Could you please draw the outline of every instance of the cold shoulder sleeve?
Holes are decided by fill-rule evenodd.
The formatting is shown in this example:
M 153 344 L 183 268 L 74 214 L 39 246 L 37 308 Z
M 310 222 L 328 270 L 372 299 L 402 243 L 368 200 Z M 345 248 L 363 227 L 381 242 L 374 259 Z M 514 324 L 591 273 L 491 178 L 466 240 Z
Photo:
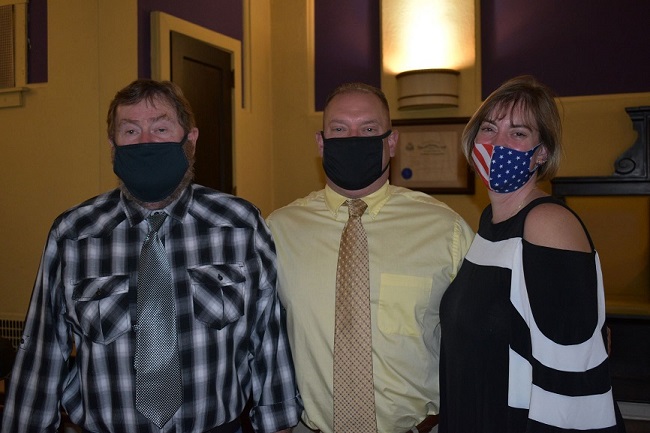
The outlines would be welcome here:
M 594 250 L 590 253 L 561 250 L 538 246 L 522 240 L 520 253 L 513 264 L 511 295 L 512 305 L 517 311 L 513 333 L 521 333 L 514 341 L 527 341 L 519 347 L 511 348 L 509 406 L 528 409 L 528 432 L 540 432 L 552 426 L 559 431 L 579 431 L 617 432 L 616 421 L 604 332 L 605 314 L 604 291 L 598 255 Z M 514 384 L 529 383 L 529 388 Z
M 557 343 L 567 345 L 581 343 L 591 337 L 598 322 L 598 278 L 596 266 L 596 252 L 589 253 L 561 250 L 534 245 L 523 240 L 523 263 L 526 286 L 536 322 L 544 334 Z

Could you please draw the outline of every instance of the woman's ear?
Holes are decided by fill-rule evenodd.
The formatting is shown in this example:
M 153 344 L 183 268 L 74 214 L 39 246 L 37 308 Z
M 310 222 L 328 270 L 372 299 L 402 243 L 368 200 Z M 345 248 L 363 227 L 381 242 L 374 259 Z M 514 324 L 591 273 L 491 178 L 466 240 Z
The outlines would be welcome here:
M 548 159 L 548 151 L 545 145 L 543 144 L 542 144 L 537 151 L 535 156 L 535 160 L 534 161 L 535 165 L 542 165 L 546 163 Z

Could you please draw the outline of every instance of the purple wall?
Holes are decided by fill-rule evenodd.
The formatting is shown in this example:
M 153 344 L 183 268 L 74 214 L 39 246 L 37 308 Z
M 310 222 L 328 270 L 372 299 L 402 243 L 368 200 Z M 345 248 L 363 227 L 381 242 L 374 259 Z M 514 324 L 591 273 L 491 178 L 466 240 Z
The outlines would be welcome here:
M 523 2 L 519 0 L 485 0 L 481 2 L 482 94 L 484 99 L 505 80 L 520 74 L 531 74 L 555 90 L 559 96 L 569 96 L 645 92 L 650 91 L 650 2 L 643 0 L 594 1 L 590 0 L 540 0 Z
M 29 42 L 27 58 L 28 64 L 27 83 L 40 83 L 48 81 L 48 62 L 47 39 L 47 0 L 30 0 L 28 4 L 27 15 L 28 13 L 28 36 Z
M 315 108 L 318 112 L 323 109 L 326 96 L 340 84 L 351 81 L 359 81 L 379 87 L 381 83 L 380 20 L 380 9 L 379 2 L 374 0 L 315 0 Z
M 485 0 L 481 2 L 482 88 L 483 98 L 508 78 L 524 73 L 533 74 L 550 86 L 561 96 L 650 92 L 650 53 L 649 32 L 650 2 L 643 0 L 618 0 L 614 2 L 594 2 L 590 0 L 539 0 L 522 5 L 521 0 Z M 342 82 L 356 80 L 381 86 L 380 13 L 378 1 L 370 0 L 315 0 L 316 84 L 316 110 L 322 109 L 327 94 Z M 241 0 L 194 0 L 190 3 L 176 0 L 138 0 L 138 73 L 140 77 L 151 77 L 149 13 L 157 9 L 239 40 L 243 39 L 242 4 Z M 30 45 L 28 55 L 28 83 L 48 82 L 47 23 L 47 0 L 31 0 L 28 4 L 28 34 Z

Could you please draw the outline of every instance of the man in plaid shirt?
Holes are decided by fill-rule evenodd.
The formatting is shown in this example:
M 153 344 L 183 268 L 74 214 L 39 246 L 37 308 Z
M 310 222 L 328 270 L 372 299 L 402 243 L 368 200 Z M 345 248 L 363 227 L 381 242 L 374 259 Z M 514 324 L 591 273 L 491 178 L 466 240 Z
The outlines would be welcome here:
M 295 383 L 293 366 L 285 329 L 285 314 L 276 294 L 276 256 L 272 238 L 258 210 L 245 200 L 192 183 L 194 154 L 198 132 L 190 106 L 176 84 L 139 79 L 117 93 L 108 112 L 108 134 L 113 150 L 114 170 L 122 182 L 119 188 L 91 199 L 63 213 L 54 221 L 46 244 L 7 393 L 1 432 L 55 432 L 64 409 L 73 423 L 90 432 L 209 432 L 226 433 L 242 431 L 237 418 L 251 400 L 250 420 L 256 432 L 287 431 L 298 422 L 302 407 Z M 154 211 L 168 214 L 159 232 L 171 268 L 182 384 L 182 403 L 171 419 L 159 429 L 136 409 L 134 356 L 136 348 L 138 256 L 149 227 L 146 218 Z

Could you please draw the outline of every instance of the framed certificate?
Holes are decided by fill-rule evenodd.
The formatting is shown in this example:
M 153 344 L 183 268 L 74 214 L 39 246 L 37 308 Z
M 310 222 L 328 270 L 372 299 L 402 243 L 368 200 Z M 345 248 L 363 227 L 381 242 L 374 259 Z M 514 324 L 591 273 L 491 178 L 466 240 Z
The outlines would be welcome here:
M 474 172 L 469 166 L 461 149 L 461 138 L 463 130 L 469 118 L 436 118 L 434 119 L 401 119 L 392 121 L 393 129 L 399 131 L 399 141 L 395 151 L 395 156 L 391 159 L 390 178 L 392 184 L 431 194 L 474 194 Z

